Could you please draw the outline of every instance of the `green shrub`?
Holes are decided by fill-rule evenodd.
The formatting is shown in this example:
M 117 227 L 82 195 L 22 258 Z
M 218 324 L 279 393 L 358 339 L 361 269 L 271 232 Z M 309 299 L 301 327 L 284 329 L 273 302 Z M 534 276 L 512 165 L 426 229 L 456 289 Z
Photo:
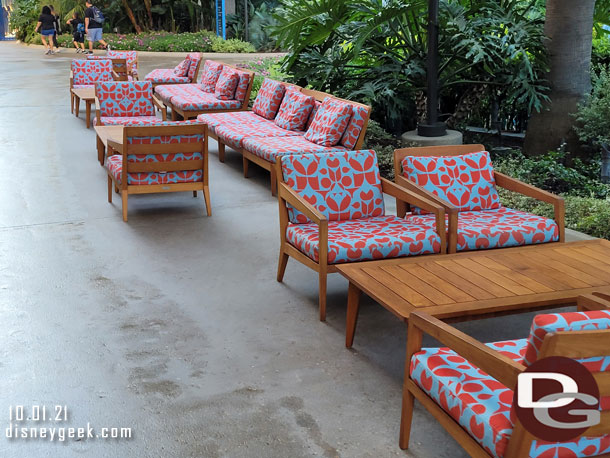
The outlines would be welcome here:
M 34 30 L 36 26 L 38 17 L 41 11 L 40 2 L 37 0 L 15 0 L 12 6 L 12 10 L 10 14 L 10 27 L 16 31 L 16 39 L 27 42 L 28 38 L 35 36 Z
M 594 73 L 592 78 L 593 82 L 592 92 L 583 105 L 580 106 L 576 116 L 577 123 L 574 128 L 581 141 L 585 143 L 590 143 L 598 147 L 602 145 L 610 145 L 610 70 L 605 67 L 601 67 L 597 73 Z
M 394 180 L 393 155 L 394 150 L 401 147 L 401 141 L 391 134 L 384 130 L 378 122 L 370 119 L 366 133 L 363 148 L 376 150 L 381 176 L 390 180 Z
M 252 103 L 256 97 L 264 79 L 266 77 L 279 81 L 291 81 L 291 75 L 283 72 L 279 62 L 280 58 L 267 58 L 256 61 L 252 61 L 239 64 L 239 67 L 250 70 L 255 72 L 255 77 L 252 88 L 251 97 L 250 99 Z
M 212 42 L 212 51 L 220 53 L 252 53 L 256 51 L 254 47 L 251 43 L 245 42 L 234 38 L 225 40 L 218 38 Z

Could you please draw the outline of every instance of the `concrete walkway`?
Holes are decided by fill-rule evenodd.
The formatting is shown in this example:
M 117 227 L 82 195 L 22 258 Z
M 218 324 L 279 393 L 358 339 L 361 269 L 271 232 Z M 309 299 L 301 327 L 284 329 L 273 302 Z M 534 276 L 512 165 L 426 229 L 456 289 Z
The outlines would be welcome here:
M 106 202 L 106 175 L 96 160 L 94 133 L 69 111 L 68 80 L 71 52 L 45 58 L 40 50 L 0 41 L 0 169 L 0 320 L 4 332 L 0 333 L 0 424 L 3 435 L 9 426 L 9 406 L 23 405 L 30 419 L 35 405 L 45 406 L 54 417 L 56 405 L 67 406 L 67 421 L 23 422 L 19 426 L 80 427 L 90 423 L 98 434 L 102 427 L 132 427 L 133 437 L 127 440 L 90 440 L 1 439 L 1 457 L 293 457 L 461 457 L 465 454 L 428 414 L 417 406 L 410 452 L 404 453 L 397 447 L 406 327 L 372 301 L 363 301 L 354 351 L 344 349 L 344 324 L 347 284 L 339 275 L 330 276 L 328 323 L 317 321 L 317 274 L 290 260 L 283 285 L 274 281 L 279 243 L 277 202 L 268 192 L 268 175 L 252 166 L 252 179 L 242 178 L 240 156 L 228 152 L 226 165 L 218 163 L 215 144 L 211 146 L 210 171 L 213 218 L 204 217 L 203 201 L 184 193 L 131 197 L 129 223 L 121 221 L 120 198 L 112 205 Z M 485 341 L 526 335 L 532 315 L 519 316 L 466 323 L 459 327 Z M 169 64 L 170 58 L 143 57 L 141 72 Z

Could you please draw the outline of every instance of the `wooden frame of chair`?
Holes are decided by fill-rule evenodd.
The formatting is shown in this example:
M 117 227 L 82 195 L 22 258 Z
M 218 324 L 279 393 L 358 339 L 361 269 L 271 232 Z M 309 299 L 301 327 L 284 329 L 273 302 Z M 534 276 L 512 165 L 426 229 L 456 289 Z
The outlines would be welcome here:
M 275 170 L 274 163 L 268 161 L 248 151 L 244 148 L 240 148 L 243 159 L 243 174 L 246 179 L 248 176 L 249 163 L 252 162 L 270 172 L 270 187 L 272 195 L 276 196 L 277 190 L 277 178 L 275 175 Z M 321 102 L 328 97 L 334 98 L 338 100 L 363 107 L 367 109 L 367 114 L 364 120 L 364 124 L 353 150 L 359 150 L 362 146 L 370 117 L 371 107 L 360 103 L 338 98 L 326 93 L 310 89 L 300 88 L 301 92 L 306 95 L 313 96 L 316 100 Z M 224 161 L 224 145 L 222 145 L 222 161 Z M 219 159 L 221 156 L 221 144 L 219 141 Z
M 152 101 L 155 108 L 161 111 L 162 117 L 161 121 L 167 121 L 167 110 L 165 106 L 153 93 L 152 97 Z M 101 121 L 101 111 L 100 104 L 99 100 L 97 96 L 97 89 L 96 91 L 95 103 L 96 115 L 96 125 L 100 126 L 103 125 Z
M 448 253 L 455 253 L 457 249 L 458 210 L 455 206 L 403 177 L 401 163 L 403 158 L 407 156 L 455 156 L 474 152 L 485 151 L 485 147 L 480 144 L 468 144 L 466 145 L 455 145 L 420 147 L 402 148 L 394 151 L 394 170 L 396 183 L 444 206 L 448 217 Z M 494 171 L 496 186 L 554 205 L 554 218 L 559 230 L 559 242 L 565 242 L 565 203 L 563 198 L 496 171 Z M 399 216 L 404 216 L 409 209 L 406 205 L 397 206 L 397 212 Z
M 254 79 L 255 73 L 252 71 L 240 68 L 224 63 L 222 63 L 223 67 L 229 67 L 237 71 L 248 73 L 250 76 L 249 83 L 247 88 L 245 97 L 240 108 L 220 109 L 192 110 L 185 110 L 175 107 L 171 102 L 165 104 L 171 109 L 171 116 L 174 121 L 179 120 L 178 116 L 182 117 L 183 120 L 188 120 L 192 118 L 196 118 L 198 115 L 206 113 L 235 112 L 248 110 L 249 101 Z M 192 81 L 196 82 L 196 76 Z M 202 59 L 200 59 L 199 64 L 200 66 Z
M 489 455 L 478 442 L 474 439 L 424 391 L 410 378 L 410 367 L 412 356 L 421 350 L 423 335 L 427 334 L 455 352 L 507 387 L 514 390 L 518 375 L 527 368 L 491 348 L 436 318 L 421 312 L 416 312 L 410 315 L 407 338 L 407 351 L 404 370 L 401 422 L 399 444 L 401 449 L 407 449 L 409 444 L 415 398 L 426 408 L 455 440 L 473 457 L 489 458 Z M 594 331 L 574 331 L 550 333 L 545 336 L 538 359 L 553 356 L 562 356 L 576 359 L 607 355 L 610 348 L 610 330 L 596 330 Z M 534 438 L 517 419 L 505 453 L 504 458 L 520 458 L 528 455 Z M 577 307 L 580 311 L 610 309 L 610 295 L 599 293 L 578 297 Z M 610 434 L 610 411 L 602 411 L 602 423 L 589 429 L 581 436 L 594 437 Z M 610 396 L 609 372 L 594 373 L 600 389 L 600 396 Z
M 212 215 L 209 188 L 208 163 L 208 148 L 205 133 L 208 125 L 202 124 L 171 126 L 149 126 L 127 127 L 123 129 L 122 143 L 108 139 L 108 156 L 117 153 L 122 155 L 123 166 L 120 181 L 115 179 L 108 170 L 108 202 L 112 204 L 112 197 L 113 187 L 120 192 L 122 200 L 122 215 L 124 221 L 128 221 L 127 215 L 128 207 L 128 194 L 135 194 L 174 192 L 192 191 L 195 198 L 199 190 L 203 191 L 207 217 Z M 148 185 L 128 185 L 128 173 L 151 172 L 194 171 L 192 170 L 202 170 L 203 178 L 201 182 Z M 133 162 L 128 162 L 127 157 L 131 154 L 152 154 L 175 153 L 185 153 L 201 152 L 203 158 L 198 160 L 146 162 L 141 163 Z M 175 135 L 201 135 L 205 141 L 194 143 L 146 144 L 128 144 L 128 137 L 168 136 Z
M 110 58 L 106 58 L 112 61 L 113 65 L 112 74 L 114 81 L 128 81 L 127 73 L 124 72 L 127 67 L 126 59 Z M 70 93 L 71 113 L 74 113 L 74 106 L 75 96 L 73 92 L 73 78 L 74 76 L 72 71 L 70 71 Z
M 326 217 L 302 197 L 284 181 L 280 160 L 274 166 L 275 173 L 278 178 L 278 190 L 277 195 L 279 206 L 280 240 L 280 248 L 277 275 L 277 281 L 282 282 L 289 257 L 291 257 L 317 272 L 319 277 L 319 321 L 326 321 L 326 296 L 327 274 L 337 272 L 335 264 L 328 264 L 328 221 Z M 319 262 L 314 261 L 288 242 L 286 238 L 286 231 L 289 223 L 288 210 L 289 204 L 302 213 L 319 227 Z M 436 214 L 437 232 L 441 239 L 441 254 L 446 250 L 445 215 L 443 207 L 386 179 L 381 178 L 382 192 L 392 196 L 398 200 L 418 206 Z

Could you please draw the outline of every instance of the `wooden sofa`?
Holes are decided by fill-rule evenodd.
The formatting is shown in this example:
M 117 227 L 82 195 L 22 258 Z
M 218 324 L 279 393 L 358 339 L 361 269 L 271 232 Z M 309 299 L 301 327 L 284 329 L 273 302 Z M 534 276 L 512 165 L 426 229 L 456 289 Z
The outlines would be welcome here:
M 448 252 L 478 249 L 507 247 L 527 244 L 565 241 L 564 199 L 560 197 L 493 170 L 488 154 L 482 144 L 470 144 L 397 149 L 394 154 L 395 183 L 444 206 L 447 217 Z M 497 186 L 554 205 L 554 221 L 543 217 L 506 208 L 500 205 L 496 190 Z M 414 222 L 430 221 L 430 217 L 399 202 L 396 212 Z M 444 155 L 450 162 L 439 165 L 451 170 L 447 172 L 439 171 L 435 161 L 442 160 Z M 463 175 L 458 179 L 454 177 L 458 167 Z M 446 186 L 436 184 L 441 178 L 446 181 Z M 406 163 L 410 171 L 404 170 Z M 437 180 L 429 179 L 433 174 Z
M 201 53 L 189 53 L 184 60 L 179 63 L 174 69 L 156 69 L 147 74 L 144 78 L 145 81 L 150 81 L 154 87 L 161 85 L 186 84 L 197 83 L 197 80 L 202 62 L 202 57 Z

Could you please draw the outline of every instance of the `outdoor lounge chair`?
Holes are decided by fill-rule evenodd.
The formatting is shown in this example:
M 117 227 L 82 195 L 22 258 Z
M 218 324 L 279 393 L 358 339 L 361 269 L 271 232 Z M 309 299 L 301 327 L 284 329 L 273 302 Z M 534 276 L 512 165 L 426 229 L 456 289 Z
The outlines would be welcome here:
M 409 321 L 399 447 L 406 449 L 409 444 L 415 398 L 426 408 L 471 457 L 522 458 L 597 456 L 610 454 L 609 388 L 610 334 L 610 296 L 595 293 L 578 298 L 579 312 L 543 314 L 534 317 L 528 338 L 483 344 L 440 320 L 421 312 L 411 313 Z M 512 396 L 519 374 L 538 361 L 555 355 L 578 360 L 591 372 L 598 385 L 601 402 L 601 424 L 583 429 L 579 436 L 560 442 L 546 442 L 533 436 L 515 414 Z M 446 348 L 421 348 L 423 334 L 429 334 Z M 583 420 L 574 410 L 573 422 Z M 542 396 L 538 391 L 535 400 Z M 566 409 L 574 408 L 571 403 Z
M 490 158 L 483 145 L 474 144 L 395 149 L 394 158 L 395 179 L 396 183 L 444 206 L 448 221 L 448 252 L 505 247 L 552 242 L 565 242 L 564 215 L 564 199 L 493 170 Z M 554 220 L 501 206 L 496 186 L 554 205 Z M 401 204 L 397 209 L 398 214 L 415 223 L 433 223 L 434 217 L 421 212 L 416 208 L 409 209 Z
M 202 60 L 200 52 L 196 54 L 188 54 L 187 57 L 172 69 L 156 69 L 152 71 L 145 76 L 144 80 L 152 82 L 154 86 L 160 85 L 185 84 L 197 83 L 197 79 Z
M 155 92 L 171 111 L 173 120 L 178 120 L 180 116 L 185 120 L 194 118 L 203 113 L 208 113 L 247 110 L 255 72 L 234 67 L 223 63 L 207 60 L 205 64 L 201 83 L 160 85 L 155 87 Z
M 70 84 L 71 112 L 74 113 L 74 107 L 75 97 L 73 90 L 77 89 L 94 88 L 97 82 L 102 82 L 113 81 L 112 62 L 108 60 L 92 60 L 76 59 L 71 62 Z
M 105 82 L 96 84 L 96 117 L 93 125 L 136 125 L 157 124 L 160 120 L 156 115 L 155 107 L 160 109 L 162 114 L 162 121 L 166 121 L 166 108 L 153 94 L 151 82 L 126 81 L 124 82 Z
M 326 315 L 326 295 L 327 273 L 337 272 L 335 266 L 342 263 L 393 258 L 432 253 L 443 253 L 445 249 L 444 210 L 441 206 L 380 177 L 376 154 L 373 150 L 357 151 L 339 151 L 330 153 L 285 155 L 281 156 L 275 165 L 279 183 L 278 190 L 280 225 L 280 247 L 277 280 L 282 282 L 289 255 L 317 272 L 319 276 L 319 318 L 324 322 Z M 398 200 L 420 206 L 435 214 L 437 226 L 411 223 L 402 218 L 385 214 L 383 193 L 393 196 Z
M 211 216 L 208 173 L 208 152 L 205 134 L 206 126 L 196 122 L 161 122 L 155 126 L 124 127 L 122 142 L 108 140 L 108 155 L 104 164 L 108 174 L 108 201 L 112 202 L 113 187 L 118 188 L 122 198 L 122 210 L 123 220 L 127 222 L 128 194 L 156 193 L 190 191 L 196 196 L 198 190 L 203 191 L 207 215 Z

